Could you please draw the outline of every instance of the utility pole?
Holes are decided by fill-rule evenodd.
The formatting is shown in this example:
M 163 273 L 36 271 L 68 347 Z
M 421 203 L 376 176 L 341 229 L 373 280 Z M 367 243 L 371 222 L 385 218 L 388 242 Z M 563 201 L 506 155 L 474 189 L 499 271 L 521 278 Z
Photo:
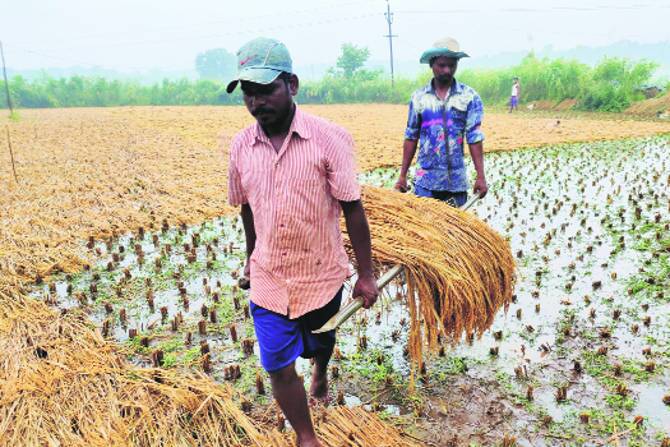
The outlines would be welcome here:
M 3 46 L 0 40 L 0 56 L 2 60 L 3 72 L 5 86 L 5 90 L 6 94 L 8 107 L 10 111 L 10 116 L 13 116 L 13 108 L 10 95 L 9 89 L 9 85 L 7 76 L 5 63 Z
M 394 71 L 393 50 L 392 39 L 399 36 L 392 34 L 393 13 L 391 12 L 389 0 L 387 0 L 387 11 L 385 15 L 388 26 L 388 35 L 384 36 L 389 39 L 390 60 L 391 82 L 392 88 L 394 85 Z

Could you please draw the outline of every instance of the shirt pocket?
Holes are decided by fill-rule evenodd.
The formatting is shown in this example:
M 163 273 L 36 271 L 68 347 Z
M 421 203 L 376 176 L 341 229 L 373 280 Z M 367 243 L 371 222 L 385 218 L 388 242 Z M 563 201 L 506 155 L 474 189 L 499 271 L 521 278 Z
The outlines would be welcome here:
M 311 176 L 307 177 L 295 177 L 288 180 L 286 184 L 286 189 L 284 192 L 286 199 L 285 203 L 286 211 L 291 214 L 293 220 L 298 224 L 303 223 L 312 224 L 317 222 L 322 219 L 323 213 L 328 208 L 328 202 L 325 193 L 325 178 L 317 176 Z
M 289 267 L 300 264 L 302 269 L 306 269 L 310 271 L 311 261 L 315 252 L 321 252 L 325 234 L 325 221 L 328 217 L 329 202 L 325 193 L 325 178 L 315 177 L 305 177 L 287 179 L 281 205 L 278 209 L 278 226 L 281 236 L 278 241 L 281 247 L 290 251 L 292 255 L 284 264 Z

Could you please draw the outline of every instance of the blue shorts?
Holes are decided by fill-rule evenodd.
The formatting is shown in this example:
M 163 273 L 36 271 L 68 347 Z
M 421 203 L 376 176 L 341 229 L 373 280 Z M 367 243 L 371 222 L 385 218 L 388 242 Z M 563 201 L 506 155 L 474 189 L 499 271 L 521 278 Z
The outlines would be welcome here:
M 510 99 L 510 107 L 517 107 L 518 103 L 518 97 L 516 96 L 511 96 Z
M 427 189 L 415 184 L 414 189 L 415 195 L 422 197 L 434 198 L 435 199 L 447 202 L 451 205 L 455 207 L 461 207 L 466 203 L 468 195 L 466 191 L 459 192 L 443 191 L 431 190 Z
M 260 358 L 263 368 L 270 373 L 276 372 L 290 365 L 299 357 L 310 358 L 323 351 L 331 352 L 334 347 L 336 338 L 336 330 L 320 334 L 312 334 L 311 331 L 320 328 L 334 315 L 339 311 L 340 307 L 343 288 L 341 288 L 332 300 L 323 307 L 312 311 L 296 319 L 289 319 L 284 315 L 273 312 L 250 302 L 250 307 L 260 351 Z

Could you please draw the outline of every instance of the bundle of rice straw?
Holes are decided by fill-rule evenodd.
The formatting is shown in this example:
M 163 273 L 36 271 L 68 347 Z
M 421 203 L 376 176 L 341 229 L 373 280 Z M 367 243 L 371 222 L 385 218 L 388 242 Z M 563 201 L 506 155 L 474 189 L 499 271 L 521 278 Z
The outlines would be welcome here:
M 340 406 L 333 408 L 325 409 L 321 407 L 312 410 L 315 428 L 318 438 L 324 446 L 335 447 L 418 447 L 426 444 L 417 442 L 406 434 L 399 431 L 391 425 L 381 420 L 379 416 L 360 407 L 351 408 Z M 265 439 L 260 444 L 274 447 L 295 445 L 292 441 L 294 434 L 281 433 L 276 430 L 267 434 Z
M 434 351 L 439 345 L 438 340 L 443 337 L 453 343 L 460 341 L 463 335 L 470 337 L 482 335 L 491 325 L 497 312 L 510 303 L 513 294 L 515 264 L 508 242 L 472 213 L 457 209 L 439 201 L 372 187 L 364 187 L 363 201 L 370 227 L 374 262 L 379 271 L 396 264 L 404 264 L 407 287 L 403 289 L 411 320 L 409 344 L 410 356 L 420 365 L 422 361 L 422 346 L 425 342 Z

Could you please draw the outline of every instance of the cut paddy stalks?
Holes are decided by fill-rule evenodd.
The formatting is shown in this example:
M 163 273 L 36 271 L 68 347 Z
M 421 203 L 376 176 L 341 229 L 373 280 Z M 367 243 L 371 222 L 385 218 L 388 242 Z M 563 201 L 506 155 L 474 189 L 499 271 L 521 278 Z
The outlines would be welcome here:
M 220 189 L 220 185 L 225 183 L 225 165 L 221 165 L 221 154 L 205 144 L 188 144 L 184 138 L 171 131 L 184 128 L 183 121 L 195 113 L 200 115 L 193 122 L 207 123 L 213 138 L 220 131 L 221 123 L 210 118 L 215 109 L 169 112 L 177 117 L 163 128 L 171 132 L 165 136 L 151 127 L 166 120 L 155 121 L 165 113 L 153 108 L 147 111 L 125 110 L 119 113 L 107 109 L 98 111 L 54 111 L 38 111 L 51 114 L 47 117 L 39 115 L 40 138 L 33 137 L 33 119 L 12 124 L 12 142 L 25 149 L 21 152 L 22 187 L 14 188 L 9 177 L 11 173 L 7 168 L 5 177 L 10 188 L 0 199 L 9 213 L 1 230 L 0 281 L 8 284 L 19 275 L 25 284 L 10 284 L 11 291 L 28 290 L 27 282 L 39 278 L 47 278 L 52 273 L 72 273 L 86 267 L 82 262 L 93 261 L 94 250 L 89 253 L 82 249 L 82 244 L 90 234 L 94 235 L 99 247 L 105 239 L 143 226 L 148 232 L 164 224 L 177 230 L 183 223 L 198 223 L 207 218 L 231 211 L 225 204 L 225 195 Z M 157 436 L 146 438 L 145 445 L 198 445 L 217 444 L 216 439 L 208 436 L 193 441 L 192 433 L 200 431 L 196 422 L 186 427 L 184 418 L 196 411 L 184 410 L 180 403 L 186 400 L 172 399 L 174 407 L 150 406 L 162 423 L 149 426 L 152 421 L 134 417 L 128 419 L 128 424 L 122 423 L 114 412 L 119 395 L 118 391 L 105 394 L 104 398 L 94 390 L 90 395 L 97 401 L 94 407 L 86 400 L 78 401 L 60 391 L 57 383 L 46 392 L 51 393 L 48 404 L 54 411 L 45 418 L 44 414 L 14 410 L 26 410 L 25 402 L 5 401 L 8 407 L 15 407 L 8 413 L 4 407 L 0 414 L 0 445 L 121 445 L 142 444 L 124 437 L 129 424 L 135 432 L 148 431 L 167 432 L 161 439 Z M 539 227 L 546 221 L 548 230 L 562 219 L 569 221 L 567 215 L 575 197 L 581 198 L 582 194 L 572 194 L 569 189 L 563 189 L 566 209 L 554 219 L 545 216 L 537 208 L 543 202 L 534 201 L 535 213 L 530 206 L 526 211 L 521 205 L 526 194 L 522 184 L 527 183 L 534 190 L 545 190 L 551 198 L 553 184 L 559 182 L 562 175 L 557 164 L 547 163 L 533 164 L 533 152 L 526 151 L 511 155 L 512 163 L 504 164 L 507 157 L 493 158 L 489 165 L 493 170 L 489 178 L 496 180 L 499 170 L 507 180 L 507 186 L 492 188 L 490 195 L 500 192 L 500 200 L 489 199 L 487 205 L 496 203 L 488 221 L 495 228 L 503 228 L 497 219 L 503 222 L 507 214 L 515 214 L 508 223 L 516 225 L 509 232 L 514 241 L 520 227 L 526 229 L 535 223 Z M 34 362 L 55 362 L 54 374 L 63 372 L 59 364 L 65 365 L 84 376 L 96 370 L 88 365 L 80 365 L 62 353 L 54 354 L 52 345 L 44 342 L 40 330 L 33 334 L 35 355 L 14 357 L 15 350 L 5 350 L 0 373 L 0 396 L 7 397 L 6 390 L 19 386 L 24 390 L 21 399 L 35 398 L 45 402 L 45 392 L 31 380 L 41 373 Z M 574 152 L 564 152 L 561 148 L 558 164 L 569 169 L 568 185 L 578 178 L 610 180 L 608 173 L 626 172 L 627 179 L 619 181 L 618 191 L 609 191 L 615 199 L 608 231 L 615 230 L 620 224 L 629 228 L 636 203 L 631 207 L 623 204 L 626 211 L 621 220 L 615 215 L 617 198 L 645 192 L 646 188 L 631 191 L 636 175 L 628 161 L 624 163 L 625 169 L 616 169 L 614 165 L 600 159 L 571 156 Z M 544 254 L 552 257 L 551 250 L 567 239 L 567 247 L 573 244 L 577 254 L 584 248 L 579 239 L 586 236 L 579 236 L 569 226 L 562 236 L 555 235 L 544 253 L 542 239 L 534 236 L 530 230 L 514 250 L 523 249 L 524 256 L 519 261 L 522 274 L 538 265 Z M 652 308 L 647 312 L 629 314 L 629 308 L 624 306 L 620 326 L 612 333 L 621 335 L 621 326 L 631 327 L 631 323 L 638 323 L 640 336 L 635 338 L 635 355 L 639 355 L 640 345 L 649 332 L 655 330 L 656 322 L 665 325 L 664 317 L 658 313 L 656 304 L 652 300 Z M 646 146 L 635 145 L 629 149 L 617 143 L 606 153 L 622 153 L 617 149 L 622 148 L 635 160 L 634 151 L 644 153 L 644 173 L 659 175 L 662 183 L 667 183 L 668 172 L 655 160 L 651 164 Z M 367 159 L 377 164 L 397 164 L 397 151 L 390 150 L 391 157 L 380 157 L 380 148 L 393 146 L 379 142 L 379 134 L 393 135 L 397 132 L 380 132 L 372 137 L 375 144 L 359 144 L 359 152 L 368 152 Z M 525 294 L 520 291 L 519 306 L 523 307 L 524 324 L 533 323 L 541 337 L 547 334 L 553 335 L 552 319 L 546 314 L 541 315 L 547 324 L 539 324 L 528 306 Z M 124 253 L 132 258 L 134 245 L 125 240 L 118 247 L 112 270 L 123 275 Z M 202 408 L 197 414 L 210 414 L 209 388 L 197 387 L 195 409 Z M 599 295 L 595 292 L 593 306 L 598 309 L 598 325 L 607 324 L 611 321 L 611 307 L 601 307 Z M 15 431 L 16 419 L 24 417 L 40 423 L 39 429 L 28 433 Z M 625 244 L 616 242 L 620 236 L 617 232 L 612 238 L 613 248 L 626 254 L 637 244 L 635 238 L 626 235 Z M 550 270 L 542 279 L 543 300 L 542 311 L 551 311 L 552 307 L 545 294 L 553 276 Z M 147 335 L 153 336 L 131 317 L 135 310 L 129 306 L 130 327 L 138 329 L 136 344 Z M 516 345 L 518 339 L 515 334 L 518 328 L 516 318 L 506 327 L 505 341 Z M 86 418 L 75 423 L 60 418 L 62 413 L 84 414 L 100 424 L 94 425 Z M 23 333 L 0 332 L 30 353 L 31 349 L 25 347 Z M 612 121 L 610 126 L 627 132 L 631 129 L 638 131 L 646 122 L 630 126 Z M 134 123 L 138 114 L 152 119 L 142 131 Z M 161 287 L 158 280 L 155 285 L 156 296 L 155 311 L 164 304 L 161 299 Z M 78 355 L 79 344 L 67 341 L 75 360 L 88 360 Z M 588 279 L 583 288 L 577 280 L 574 287 L 581 296 L 592 287 Z M 75 123 L 78 131 L 80 118 L 86 119 L 85 134 L 70 131 Z M 500 440 L 500 429 L 482 442 L 485 446 Z M 37 317 L 32 307 L 20 316 L 33 323 Z M 574 215 L 583 218 L 592 213 L 591 209 L 579 206 Z M 532 378 L 538 389 L 549 389 L 542 376 Z M 576 268 L 573 273 L 578 276 L 586 269 L 585 264 L 575 257 Z M 559 174 L 548 178 L 549 184 L 541 183 L 536 172 Z M 642 219 L 637 224 L 639 229 L 649 216 L 646 203 L 642 203 Z M 508 212 L 507 207 L 515 196 L 519 197 L 520 208 Z M 645 314 L 653 315 L 654 321 L 648 329 L 640 319 Z M 198 343 L 198 328 L 189 324 L 194 346 Z M 96 344 L 94 349 L 107 363 L 106 349 Z M 610 291 L 609 272 L 603 272 L 603 287 Z M 399 342 L 403 343 L 409 325 L 397 328 L 400 332 Z M 589 140 L 600 126 L 585 126 Z M 84 297 L 92 307 L 96 299 L 86 289 Z M 511 137 L 520 133 L 517 124 L 509 126 Z M 590 145 L 585 145 L 578 149 L 590 155 L 594 153 Z M 653 189 L 667 198 L 660 181 Z M 189 392 L 193 384 L 189 380 L 179 385 Z M 538 122 L 525 115 L 518 118 L 519 122 Z M 227 109 L 217 108 L 223 118 L 232 113 Z M 140 140 L 126 140 L 126 135 L 142 135 Z M 536 343 L 528 341 L 528 352 L 533 354 Z M 506 360 L 507 349 L 501 347 L 501 363 Z M 617 284 L 625 284 L 625 272 L 619 271 L 620 279 Z M 169 415 L 170 425 L 165 424 L 163 418 L 167 408 Z M 221 313 L 219 319 L 225 327 L 230 323 Z M 666 366 L 662 357 L 658 357 L 659 369 Z M 65 423 L 55 431 L 50 429 L 58 422 Z M 227 292 L 220 300 L 227 304 L 229 299 Z M 63 383 L 75 375 L 63 374 Z M 150 420 L 155 415 L 147 412 L 142 416 Z M 509 144 L 518 145 L 518 139 L 512 137 Z M 575 355 L 581 354 L 582 345 L 575 348 Z M 585 263 L 592 261 L 594 257 L 586 254 Z M 468 426 L 459 427 L 467 437 Z M 557 349 L 545 358 L 550 359 L 561 349 Z M 239 326 L 240 338 L 244 338 L 243 326 Z M 343 439 L 337 446 L 351 445 Z M 142 274 L 133 270 L 133 280 Z M 76 436 L 73 432 L 75 428 L 84 434 Z M 651 440 L 654 433 L 650 433 L 643 442 Z M 546 418 L 540 415 L 536 427 Z M 587 225 L 597 224 L 595 220 L 587 220 Z M 361 164 L 363 170 L 369 169 L 371 165 Z M 350 114 L 355 123 L 358 114 Z M 367 125 L 364 133 L 359 130 L 359 135 L 367 135 Z M 115 384 L 114 389 L 121 388 L 124 384 Z M 219 413 L 214 412 L 214 416 L 224 420 Z M 203 141 L 198 135 L 194 135 L 194 140 Z M 398 122 L 390 118 L 381 122 Z M 638 175 L 644 180 L 651 175 Z M 573 338 L 569 347 L 580 338 Z M 668 210 L 670 201 L 662 206 Z M 148 267 L 154 267 L 147 257 Z M 74 294 L 79 291 L 74 282 Z M 605 357 L 597 362 L 609 362 Z M 96 407 L 106 409 L 101 414 Z M 585 362 L 584 368 L 588 370 L 589 362 Z M 561 246 L 564 255 L 569 251 Z M 480 414 L 475 412 L 471 417 L 476 418 Z M 525 269 L 525 262 L 529 262 L 529 269 Z M 238 128 L 228 124 L 227 129 Z M 583 166 L 582 160 L 591 160 Z M 65 171 L 76 175 L 63 175 Z M 216 330 L 212 324 L 210 334 Z M 549 444 L 559 442 L 548 439 Z M 161 267 L 165 272 L 167 262 Z M 640 321 L 630 321 L 637 316 Z M 539 252 L 533 248 L 539 244 Z M 588 438 L 597 435 L 590 432 Z M 481 365 L 483 375 L 486 367 Z M 599 245 L 594 245 L 595 254 Z M 175 275 L 184 274 L 175 270 Z M 660 442 L 659 436 L 652 439 Z M 5 316 L 4 307 L 0 315 Z M 155 337 L 158 347 L 160 339 Z M 457 407 L 463 400 L 455 402 Z M 87 331 L 93 332 L 88 324 Z M 545 129 L 541 135 L 548 135 Z M 343 389 L 347 382 L 342 381 Z M 555 132 L 552 137 L 560 136 Z
M 328 410 L 318 407 L 313 414 L 317 436 L 324 445 L 331 446 L 363 447 L 372 446 L 397 447 L 417 447 L 424 444 L 417 443 L 407 435 L 401 433 L 391 426 L 382 422 L 376 415 L 361 408 L 349 408 L 342 406 Z M 266 445 L 278 446 L 291 445 L 293 434 L 282 433 L 278 429 L 265 438 Z
M 55 313 L 37 301 L 23 299 L 0 285 L 0 348 L 6 356 L 0 374 L 0 445 L 57 445 L 80 446 L 133 445 L 220 445 L 225 446 L 260 445 L 261 434 L 252 420 L 242 413 L 229 386 L 218 384 L 198 373 L 134 367 L 127 362 L 124 355 L 111 343 L 106 342 L 74 312 L 63 315 Z M 159 353 L 154 361 L 160 364 Z
M 512 301 L 515 264 L 508 242 L 471 213 L 461 211 L 441 202 L 372 187 L 364 187 L 363 200 L 370 228 L 374 261 L 378 270 L 382 271 L 398 264 L 404 265 L 407 288 L 400 292 L 409 309 L 410 321 L 409 353 L 418 364 L 422 364 L 422 350 L 424 343 L 434 352 L 439 350 L 438 336 L 457 344 L 463 337 L 481 336 L 492 324 L 496 313 Z M 352 252 L 350 242 L 346 241 L 348 251 Z

